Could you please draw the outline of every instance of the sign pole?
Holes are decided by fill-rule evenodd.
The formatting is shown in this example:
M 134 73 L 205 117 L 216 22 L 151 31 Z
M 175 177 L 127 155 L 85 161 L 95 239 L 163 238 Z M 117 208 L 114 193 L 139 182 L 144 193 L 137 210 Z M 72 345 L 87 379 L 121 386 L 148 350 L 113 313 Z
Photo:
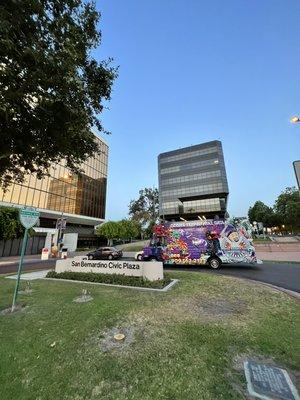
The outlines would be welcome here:
M 20 221 L 21 223 L 25 229 L 22 245 L 20 260 L 18 269 L 17 280 L 15 288 L 13 300 L 12 307 L 11 311 L 13 312 L 15 310 L 16 306 L 16 302 L 18 294 L 19 285 L 23 262 L 24 257 L 27 243 L 28 231 L 31 228 L 36 224 L 39 218 L 40 212 L 32 208 L 27 207 L 27 208 L 20 209 L 19 216 Z
M 17 297 L 18 293 L 20 278 L 21 273 L 22 269 L 23 261 L 26 247 L 28 234 L 28 230 L 26 227 L 25 230 L 22 245 L 21 253 L 21 257 L 19 263 L 17 279 L 14 294 L 12 308 L 12 312 L 15 310 Z

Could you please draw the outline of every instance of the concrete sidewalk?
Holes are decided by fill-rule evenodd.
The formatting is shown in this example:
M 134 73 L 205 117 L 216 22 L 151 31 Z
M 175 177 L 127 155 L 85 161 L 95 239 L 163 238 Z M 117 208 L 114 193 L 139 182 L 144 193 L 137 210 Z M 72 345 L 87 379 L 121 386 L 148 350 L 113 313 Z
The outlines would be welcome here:
M 284 261 L 288 262 L 290 261 L 295 262 L 299 262 L 300 264 L 300 251 L 294 251 L 290 252 L 282 251 L 256 251 L 257 258 L 262 260 L 269 261 L 267 260 L 274 261 Z
M 20 256 L 12 256 L 8 257 L 0 257 L 0 266 L 2 265 L 6 265 L 18 263 L 20 259 Z M 26 255 L 24 258 L 24 263 L 31 262 L 39 262 L 43 263 L 45 261 L 49 261 L 47 260 L 41 260 L 41 255 Z M 80 251 L 76 252 L 70 252 L 67 257 L 72 257 L 76 256 L 85 255 L 89 252 L 87 251 Z M 59 259 L 59 257 L 55 258 L 49 257 L 49 260 L 54 260 Z

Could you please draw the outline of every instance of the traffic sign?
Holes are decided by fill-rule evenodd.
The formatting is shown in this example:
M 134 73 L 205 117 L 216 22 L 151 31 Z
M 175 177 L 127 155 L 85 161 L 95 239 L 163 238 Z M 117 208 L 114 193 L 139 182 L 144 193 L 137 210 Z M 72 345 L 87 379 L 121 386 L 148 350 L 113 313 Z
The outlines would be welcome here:
M 40 214 L 39 212 L 32 208 L 24 208 L 20 210 L 20 221 L 21 223 L 25 229 L 29 229 L 35 225 L 39 218 Z

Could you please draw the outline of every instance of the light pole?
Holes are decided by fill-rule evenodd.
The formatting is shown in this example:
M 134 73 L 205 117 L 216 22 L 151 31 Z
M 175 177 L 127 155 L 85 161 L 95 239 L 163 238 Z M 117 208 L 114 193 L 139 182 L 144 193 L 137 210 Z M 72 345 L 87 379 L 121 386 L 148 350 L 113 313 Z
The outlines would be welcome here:
M 295 124 L 296 123 L 300 123 L 300 117 L 298 116 L 293 116 L 290 120 L 290 122 Z

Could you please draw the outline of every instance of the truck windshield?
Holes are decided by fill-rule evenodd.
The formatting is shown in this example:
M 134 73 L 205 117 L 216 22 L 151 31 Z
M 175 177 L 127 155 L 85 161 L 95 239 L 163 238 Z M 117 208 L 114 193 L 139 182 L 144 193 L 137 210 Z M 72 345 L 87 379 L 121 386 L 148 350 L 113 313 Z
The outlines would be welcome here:
M 149 246 L 152 247 L 156 247 L 165 246 L 165 241 L 166 241 L 165 237 L 155 237 L 150 240 Z

